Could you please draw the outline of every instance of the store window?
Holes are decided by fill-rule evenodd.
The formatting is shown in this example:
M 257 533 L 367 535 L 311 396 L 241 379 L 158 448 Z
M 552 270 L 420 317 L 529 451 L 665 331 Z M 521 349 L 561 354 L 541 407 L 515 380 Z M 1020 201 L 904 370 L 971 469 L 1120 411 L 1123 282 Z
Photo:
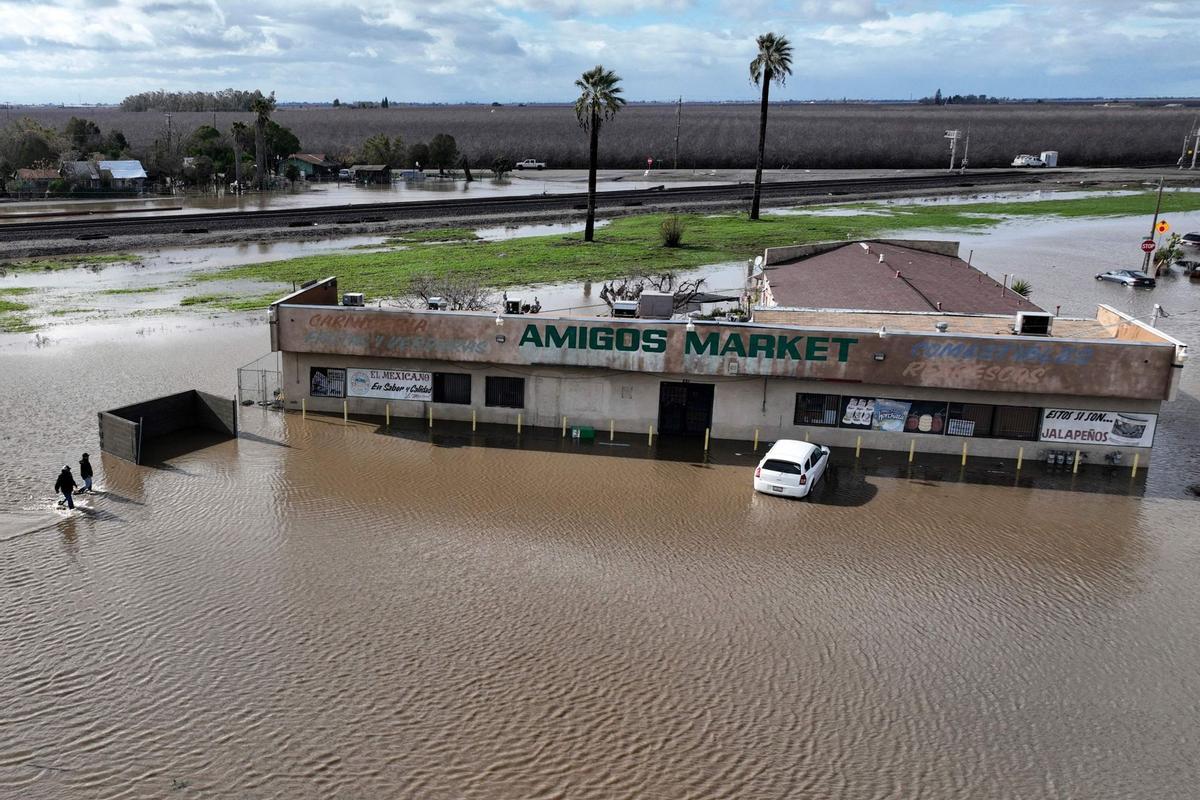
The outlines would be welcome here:
M 462 404 L 471 404 L 471 375 L 462 373 L 433 373 L 433 402 L 439 403 Z
M 1040 424 L 1040 409 L 1032 407 L 1020 407 L 996 406 L 993 423 L 993 436 L 1000 438 L 1024 440 L 1037 440 L 1039 436 Z
M 950 403 L 946 431 L 947 435 L 969 437 L 992 437 L 993 421 L 995 408 L 991 405 Z
M 840 397 L 832 395 L 797 393 L 794 415 L 794 425 L 826 426 L 831 427 L 837 426 L 840 409 Z
M 485 382 L 485 406 L 494 407 L 524 408 L 524 378 L 496 376 L 487 376 Z

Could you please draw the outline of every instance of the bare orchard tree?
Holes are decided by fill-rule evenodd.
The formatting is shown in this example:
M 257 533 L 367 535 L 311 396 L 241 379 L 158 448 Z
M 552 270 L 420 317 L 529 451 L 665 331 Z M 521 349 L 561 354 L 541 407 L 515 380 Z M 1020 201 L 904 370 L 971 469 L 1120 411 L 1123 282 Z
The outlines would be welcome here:
M 637 300 L 645 290 L 673 294 L 673 310 L 677 312 L 686 309 L 696 296 L 701 293 L 705 285 L 705 279 L 682 280 L 673 272 L 655 274 L 647 273 L 637 273 L 611 283 L 607 282 L 603 285 L 599 296 L 611 308 L 616 300 Z
M 479 280 L 473 276 L 454 273 L 439 275 L 424 273 L 413 276 L 407 285 L 404 304 L 410 307 L 426 308 L 431 298 L 440 298 L 445 304 L 444 309 L 451 310 L 483 311 L 495 309 L 495 300 L 492 292 L 481 284 Z

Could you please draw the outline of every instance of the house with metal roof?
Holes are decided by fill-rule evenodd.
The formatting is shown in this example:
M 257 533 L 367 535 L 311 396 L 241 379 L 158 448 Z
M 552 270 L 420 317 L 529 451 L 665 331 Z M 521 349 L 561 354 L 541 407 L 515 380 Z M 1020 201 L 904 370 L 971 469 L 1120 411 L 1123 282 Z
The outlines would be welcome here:
M 350 170 L 356 183 L 384 184 L 390 183 L 390 175 L 391 171 L 386 164 L 362 164 L 352 166 Z
M 142 189 L 147 178 L 147 174 L 139 160 L 103 160 L 97 163 L 102 176 L 110 180 L 112 189 Z
M 332 177 L 336 175 L 338 168 L 338 164 L 328 159 L 324 153 L 296 153 L 289 156 L 284 163 L 284 168 L 289 165 L 294 165 L 306 179 Z

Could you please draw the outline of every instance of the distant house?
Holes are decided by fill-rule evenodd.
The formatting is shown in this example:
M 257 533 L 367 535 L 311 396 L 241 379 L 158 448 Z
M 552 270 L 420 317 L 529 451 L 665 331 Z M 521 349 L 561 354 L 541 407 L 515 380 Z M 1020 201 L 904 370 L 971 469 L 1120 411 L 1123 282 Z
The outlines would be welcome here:
M 62 178 L 74 189 L 98 190 L 101 186 L 101 177 L 98 165 L 91 161 L 63 161 L 59 172 Z
M 293 164 L 306 179 L 332 177 L 336 176 L 338 169 L 338 164 L 327 159 L 325 153 L 298 153 L 290 155 L 285 162 L 284 167 Z
M 385 164 L 380 165 L 355 165 L 350 168 L 353 178 L 356 183 L 376 184 L 390 184 L 390 168 Z
M 147 174 L 139 160 L 103 160 L 97 163 L 102 178 L 109 178 L 111 188 L 118 189 L 130 189 L 141 190 L 147 178 Z
M 16 179 L 19 191 L 30 192 L 43 192 L 48 190 L 50 183 L 60 178 L 59 170 L 54 169 L 32 168 L 21 168 L 16 171 Z

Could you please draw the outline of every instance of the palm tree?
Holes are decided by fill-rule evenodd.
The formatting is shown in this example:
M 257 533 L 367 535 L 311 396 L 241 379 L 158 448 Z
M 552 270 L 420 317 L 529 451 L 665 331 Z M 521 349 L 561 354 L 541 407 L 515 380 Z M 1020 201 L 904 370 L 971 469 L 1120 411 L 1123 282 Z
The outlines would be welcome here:
M 590 146 L 587 214 L 584 237 L 585 242 L 593 242 L 598 148 L 598 136 L 602 121 L 609 121 L 626 102 L 620 95 L 622 90 L 618 85 L 620 77 L 598 65 L 583 74 L 574 84 L 582 91 L 575 104 L 575 112 L 580 126 L 590 133 Z
M 255 115 L 255 145 L 256 181 L 258 188 L 262 190 L 267 188 L 266 151 L 266 127 L 270 120 L 270 116 L 277 106 L 273 91 L 269 96 L 258 95 L 250 104 L 250 109 Z
M 766 33 L 757 38 L 758 54 L 750 64 L 750 74 L 753 84 L 762 86 L 762 95 L 760 113 L 760 131 L 755 176 L 754 189 L 750 219 L 757 220 L 759 216 L 762 171 L 764 155 L 770 83 L 774 82 L 783 85 L 791 72 L 792 48 L 786 38 L 772 33 Z
M 235 180 L 239 192 L 244 190 L 242 182 L 242 167 L 241 152 L 243 145 L 249 140 L 249 131 L 247 125 L 241 122 L 235 122 L 231 124 L 230 135 L 234 152 L 234 166 Z

